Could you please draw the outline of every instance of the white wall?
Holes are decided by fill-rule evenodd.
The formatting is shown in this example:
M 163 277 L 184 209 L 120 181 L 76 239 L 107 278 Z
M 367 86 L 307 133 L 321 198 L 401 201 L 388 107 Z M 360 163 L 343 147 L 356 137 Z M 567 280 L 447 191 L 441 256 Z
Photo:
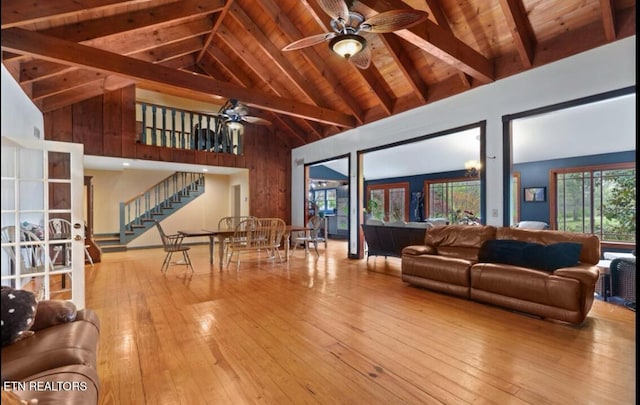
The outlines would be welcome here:
M 292 151 L 292 224 L 303 223 L 304 189 L 304 165 L 297 165 L 295 161 L 311 163 L 350 153 L 353 162 L 357 162 L 357 151 L 455 128 L 485 120 L 487 124 L 486 154 L 497 158 L 486 160 L 487 202 L 488 224 L 501 226 L 503 215 L 503 182 L 502 116 L 512 114 L 635 85 L 636 53 L 636 38 L 634 36 L 483 86 L 455 96 L 409 111 L 297 148 Z M 357 164 L 351 166 L 350 217 L 351 242 L 349 248 L 351 254 L 358 253 L 356 240 L 358 204 L 357 199 Z
M 10 74 L 4 65 L 2 65 L 0 94 L 1 110 L 0 120 L 1 130 L 1 135 L 16 138 L 33 138 L 36 131 L 40 133 L 40 139 L 44 139 L 43 121 L 43 115 L 22 90 L 19 85 Z

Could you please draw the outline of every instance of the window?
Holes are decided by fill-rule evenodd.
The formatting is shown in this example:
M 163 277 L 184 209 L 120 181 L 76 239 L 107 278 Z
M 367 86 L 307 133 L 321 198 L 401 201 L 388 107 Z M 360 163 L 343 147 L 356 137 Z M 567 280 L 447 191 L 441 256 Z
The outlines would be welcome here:
M 402 183 L 367 185 L 368 205 L 371 209 L 372 218 L 392 222 L 397 222 L 408 221 L 409 207 L 409 183 L 402 182 Z M 373 200 L 373 204 L 368 202 Z
M 317 206 L 318 213 L 330 214 L 334 214 L 336 212 L 337 202 L 337 189 L 324 189 L 322 190 L 317 190 L 313 191 L 311 196 L 312 200 Z
M 460 223 L 479 223 L 480 219 L 476 216 L 480 213 L 480 180 L 471 180 L 466 179 L 452 179 L 432 181 L 425 181 L 426 203 L 427 218 L 447 218 L 451 224 Z
M 577 168 L 552 171 L 552 188 L 555 192 L 555 203 L 551 205 L 551 218 L 556 220 L 556 229 L 574 232 L 595 234 L 603 241 L 635 243 L 636 223 L 636 171 L 633 163 L 584 168 Z

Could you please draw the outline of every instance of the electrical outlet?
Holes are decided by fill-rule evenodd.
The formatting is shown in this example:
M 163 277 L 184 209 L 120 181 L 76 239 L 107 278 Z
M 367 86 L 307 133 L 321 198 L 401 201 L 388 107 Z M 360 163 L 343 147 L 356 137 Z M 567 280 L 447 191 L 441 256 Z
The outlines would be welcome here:
M 497 209 L 492 209 L 492 217 L 496 217 L 496 219 L 499 215 L 499 210 Z

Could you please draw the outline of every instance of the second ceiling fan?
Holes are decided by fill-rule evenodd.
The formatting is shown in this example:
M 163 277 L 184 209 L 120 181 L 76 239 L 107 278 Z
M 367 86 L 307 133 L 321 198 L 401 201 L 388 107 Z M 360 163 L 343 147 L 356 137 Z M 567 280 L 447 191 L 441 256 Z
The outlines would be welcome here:
M 239 128 L 244 123 L 248 123 L 262 125 L 271 125 L 271 122 L 261 118 L 248 115 L 249 111 L 248 107 L 235 99 L 228 99 L 221 107 L 217 115 L 223 119 L 226 125 L 230 128 L 234 127 Z
M 295 41 L 284 47 L 282 51 L 288 51 L 300 49 L 328 41 L 331 49 L 336 53 L 353 63 L 359 68 L 364 69 L 368 68 L 371 62 L 371 50 L 367 46 L 365 38 L 358 34 L 362 32 L 377 33 L 387 33 L 408 28 L 426 20 L 428 16 L 426 12 L 414 9 L 400 10 L 391 10 L 377 14 L 366 20 L 363 15 L 350 9 L 353 5 L 353 1 L 346 0 L 349 4 L 343 0 L 318 0 L 319 5 L 325 13 L 331 17 L 331 25 L 333 32 L 314 35 Z

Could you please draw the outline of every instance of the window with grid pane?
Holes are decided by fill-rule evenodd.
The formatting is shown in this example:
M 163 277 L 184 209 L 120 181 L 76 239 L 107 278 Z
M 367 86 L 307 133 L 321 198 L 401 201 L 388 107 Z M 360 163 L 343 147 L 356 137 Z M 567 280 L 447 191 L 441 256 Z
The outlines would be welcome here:
M 603 241 L 635 243 L 636 223 L 636 179 L 635 166 L 631 163 L 585 168 L 567 169 L 552 171 L 553 187 L 555 191 L 555 201 L 552 205 L 552 216 L 555 220 L 557 229 L 566 231 L 595 234 Z
M 425 206 L 427 213 L 426 218 L 448 218 L 451 224 L 460 222 L 461 216 L 467 211 L 479 217 L 480 209 L 480 180 L 476 179 L 472 180 L 466 179 L 450 179 L 424 182 L 427 199 Z

